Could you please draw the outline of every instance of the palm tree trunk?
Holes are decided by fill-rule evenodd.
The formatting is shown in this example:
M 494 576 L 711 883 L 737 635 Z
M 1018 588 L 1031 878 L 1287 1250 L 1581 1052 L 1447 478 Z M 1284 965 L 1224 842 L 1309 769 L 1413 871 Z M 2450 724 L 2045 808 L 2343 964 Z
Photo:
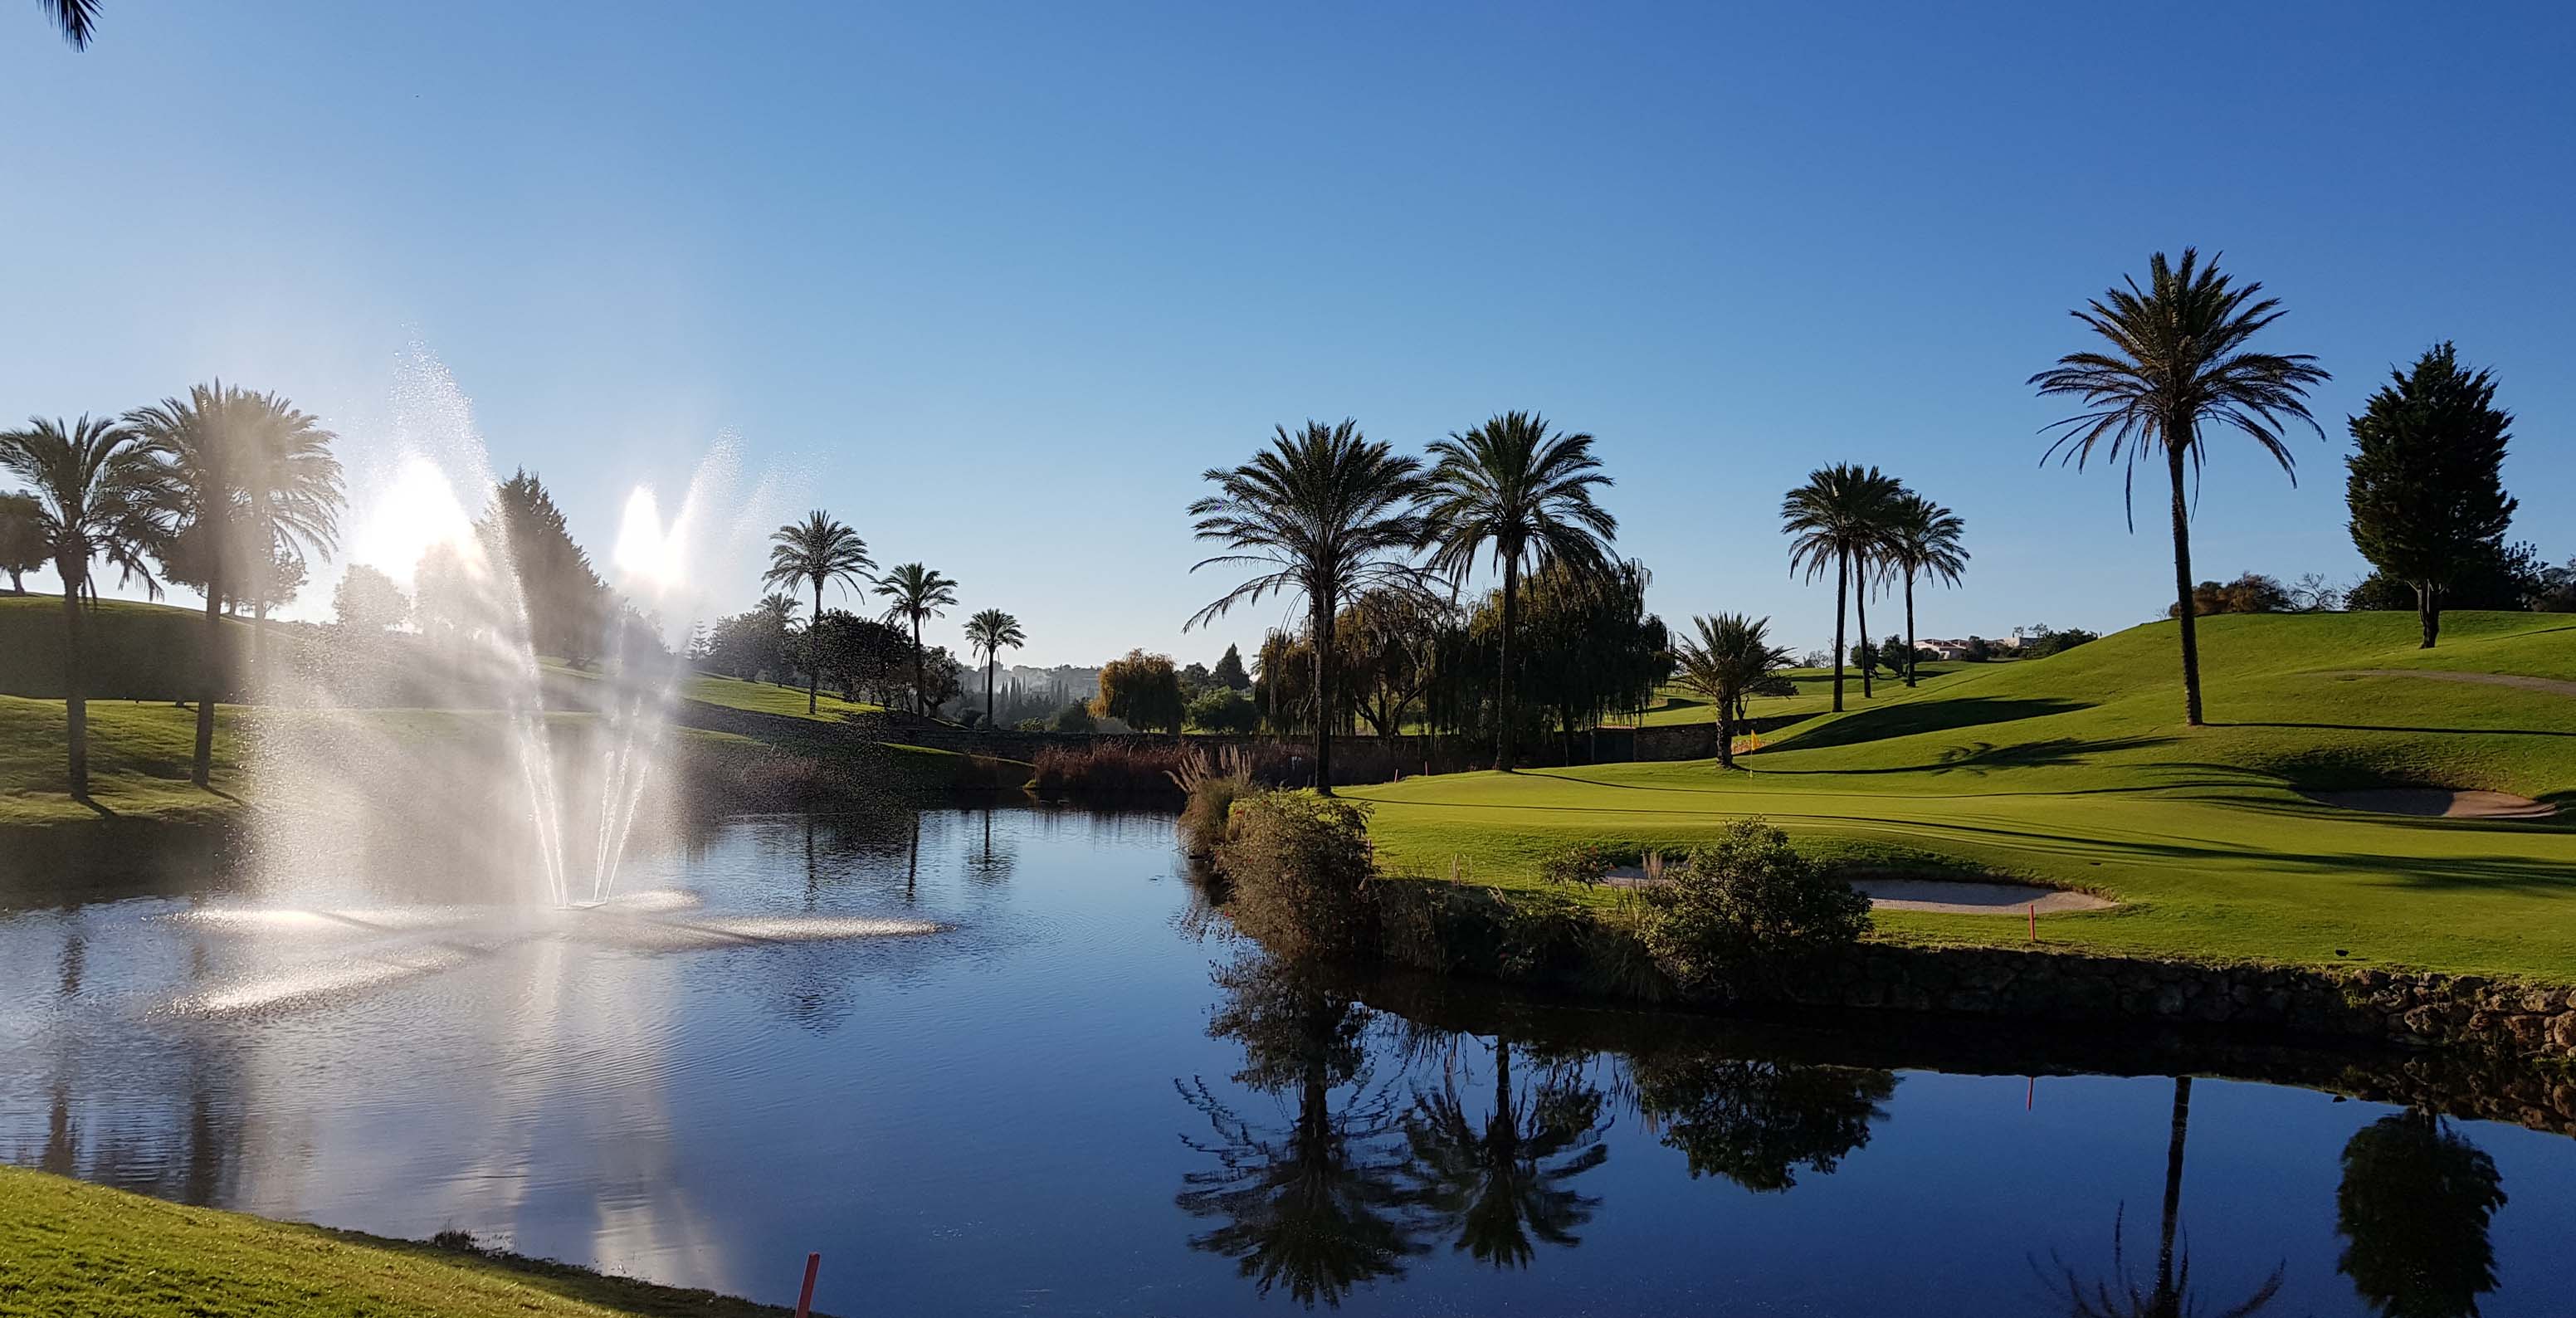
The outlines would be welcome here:
M 1734 694 L 1731 690 L 1717 693 L 1716 705 L 1717 731 L 1717 754 L 1722 771 L 1735 768 L 1732 746 L 1734 723 Z
M 809 680 L 809 716 L 816 713 L 820 662 L 818 627 L 823 613 L 823 578 L 818 576 L 813 580 L 815 604 L 808 630 L 807 661 Z
M 63 564 L 57 567 L 62 578 L 65 615 L 65 693 L 68 753 L 68 786 L 72 797 L 84 799 L 88 796 L 88 756 L 85 697 L 82 687 L 82 617 L 77 576 L 71 565 Z
M 1837 607 L 1834 650 L 1833 712 L 1844 711 L 1844 660 L 1846 640 L 1845 620 L 1850 569 L 1848 550 L 1842 550 L 1837 552 Z
M 1318 593 L 1314 601 L 1313 627 L 1316 701 L 1314 734 L 1316 767 L 1316 789 L 1319 795 L 1328 797 L 1334 795 L 1330 771 L 1330 749 L 1332 698 L 1330 652 L 1335 601 L 1327 593 Z
M 223 664 L 221 654 L 222 630 L 221 603 L 223 596 L 220 566 L 210 564 L 209 580 L 206 585 L 205 628 L 205 652 L 201 669 L 191 774 L 192 785 L 206 789 L 210 784 L 215 709 L 220 691 Z
M 1904 684 L 1909 688 L 1916 687 L 1916 667 L 1918 654 L 1914 602 L 1914 570 L 1909 566 L 1905 574 L 1906 651 L 1904 657 Z
M 1859 644 L 1872 647 L 1866 616 L 1866 585 L 1859 580 L 1866 560 L 1855 561 L 1855 597 L 1856 623 L 1859 634 Z M 1873 646 L 1872 662 L 1859 665 L 1864 699 L 1873 699 L 1872 673 L 1877 661 L 1882 657 L 1875 654 Z
M 2430 581 L 2416 582 L 2416 590 L 2418 597 L 2421 638 L 2420 648 L 2434 648 L 2439 629 L 2438 586 Z
M 920 637 L 920 615 L 916 612 L 911 619 L 912 640 L 915 652 L 915 678 L 914 691 L 916 714 L 927 718 L 926 699 L 926 675 Z
M 985 728 L 988 733 L 992 730 L 994 711 L 993 692 L 997 655 L 994 651 L 988 650 L 986 723 Z
M 2156 1296 L 2159 1313 L 2166 1312 L 2176 1297 L 2174 1289 L 2176 1243 L 2192 1080 L 2188 1075 L 2176 1077 L 2172 1107 L 2166 1174 L 2161 1214 Z
M 2188 514 L 2184 485 L 2185 457 L 2177 431 L 2169 424 L 2166 435 L 2171 492 L 2171 514 L 2187 726 L 2203 726 L 2203 708 L 2196 637 L 2196 624 L 2189 553 Z M 2178 433 L 2186 437 L 2191 433 L 2187 428 Z
M 1500 645 L 1500 669 L 1497 706 L 1497 739 L 1496 770 L 1508 774 L 1514 770 L 1512 739 L 1513 724 L 1512 699 L 1514 691 L 1513 672 L 1513 638 L 1517 621 L 1518 552 L 1504 555 L 1503 571 L 1502 630 Z

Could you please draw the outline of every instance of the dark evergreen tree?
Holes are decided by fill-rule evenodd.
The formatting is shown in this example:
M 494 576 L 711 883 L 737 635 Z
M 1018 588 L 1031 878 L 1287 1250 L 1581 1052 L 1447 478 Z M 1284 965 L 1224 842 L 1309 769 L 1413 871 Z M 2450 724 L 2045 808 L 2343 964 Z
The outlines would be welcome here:
M 1212 679 L 1229 689 L 1237 691 L 1249 691 L 1253 683 L 1236 645 L 1230 643 L 1224 654 L 1211 671 Z
M 487 546 L 499 545 L 518 578 L 531 646 L 539 653 L 559 657 L 580 667 L 602 654 L 603 627 L 613 611 L 608 589 L 594 570 L 588 556 L 570 537 L 565 517 L 537 476 L 522 468 L 494 489 L 491 509 L 477 527 Z
M 2500 477 L 2513 417 L 2494 406 L 2495 384 L 2489 371 L 2464 371 L 2450 342 L 2429 349 L 2409 371 L 2396 371 L 2348 424 L 2357 449 L 2348 459 L 2349 528 L 2357 549 L 2384 575 L 2414 587 L 2424 649 L 2435 646 L 2444 594 L 2481 567 L 2498 559 L 2517 501 L 2506 494 Z

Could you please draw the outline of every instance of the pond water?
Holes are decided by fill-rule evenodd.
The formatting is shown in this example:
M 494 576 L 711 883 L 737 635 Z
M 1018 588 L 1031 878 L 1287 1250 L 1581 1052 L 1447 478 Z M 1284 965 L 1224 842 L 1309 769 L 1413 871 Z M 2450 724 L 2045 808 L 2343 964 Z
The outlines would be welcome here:
M 789 1303 L 808 1249 L 824 1255 L 817 1306 L 838 1314 L 1233 1314 L 1333 1305 L 1354 1313 L 2151 1313 L 2162 1274 L 2175 1313 L 2567 1315 L 2576 1303 L 2564 1257 L 2576 1216 L 2576 1139 L 2214 1075 L 2072 1075 L 2062 1056 L 1985 1032 L 1975 1063 L 1947 1067 L 1916 1026 L 1762 1028 L 1668 1014 L 1551 1008 L 1450 986 L 1324 985 L 1285 975 L 1229 940 L 1178 863 L 1168 820 L 1007 807 L 866 818 L 747 817 L 637 869 L 627 888 L 670 892 L 604 919 L 494 928 L 399 910 L 228 920 L 226 896 L 132 898 L 0 913 L 0 1156 L 164 1197 L 413 1238 L 462 1229 L 490 1245 Z M 762 935 L 777 916 L 832 917 L 834 938 Z

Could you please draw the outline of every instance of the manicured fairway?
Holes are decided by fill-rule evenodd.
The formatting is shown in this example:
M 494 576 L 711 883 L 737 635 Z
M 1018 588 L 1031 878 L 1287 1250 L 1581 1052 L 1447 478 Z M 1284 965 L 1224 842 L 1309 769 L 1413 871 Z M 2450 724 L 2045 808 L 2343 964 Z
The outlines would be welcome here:
M 424 1318 L 608 1318 L 612 1315 L 754 1318 L 788 1311 L 703 1292 L 666 1288 L 543 1262 L 495 1257 L 172 1204 L 22 1169 L 0 1168 L 0 1315 L 118 1315 L 133 1318 L 229 1318 L 279 1314 L 402 1315 Z M 780 1252 L 781 1269 L 790 1272 L 798 1258 L 790 1248 Z
M 2576 980 L 2576 826 L 2363 815 L 2310 803 L 2298 789 L 2402 783 L 2499 790 L 2542 799 L 2576 800 L 2576 700 L 2558 694 L 2401 676 L 2337 676 L 2354 670 L 2398 668 L 2553 675 L 2576 648 L 2576 617 L 2495 613 L 2453 615 L 2442 648 L 2419 656 L 2410 615 L 2381 614 L 2203 619 L 2211 727 L 2182 726 L 2172 624 L 2144 626 L 2049 659 L 1985 666 L 1788 731 L 1730 776 L 1707 761 L 1430 777 L 1352 792 L 1379 804 L 1373 831 L 1391 869 L 1511 886 L 1530 884 L 1545 853 L 1575 839 L 1679 849 L 1728 818 L 1759 813 L 1837 860 L 1879 867 L 1975 870 L 2082 888 L 2123 901 L 2115 911 L 2042 918 L 2044 939 L 2112 950 L 2313 963 L 2362 962 Z M 2014 942 L 2027 937 L 2022 917 L 1904 914 L 1880 919 L 1889 937 Z

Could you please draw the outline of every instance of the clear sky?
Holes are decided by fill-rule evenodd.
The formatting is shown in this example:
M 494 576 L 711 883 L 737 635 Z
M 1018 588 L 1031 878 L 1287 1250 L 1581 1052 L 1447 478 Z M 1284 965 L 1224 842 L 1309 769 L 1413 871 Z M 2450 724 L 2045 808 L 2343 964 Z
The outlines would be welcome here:
M 2315 400 L 2328 437 L 2299 436 L 2301 486 L 2222 437 L 2197 518 L 2200 576 L 2362 572 L 2342 526 L 2343 420 L 2391 366 L 2446 336 L 2497 373 L 2520 422 L 2507 480 L 2525 501 L 2515 532 L 2558 561 L 2576 553 L 2576 18 L 2562 5 L 1460 6 L 191 3 L 109 0 L 96 46 L 72 53 L 29 5 L 0 19 L 0 173 L 11 189 L 0 259 L 0 416 L 120 411 L 211 376 L 283 392 L 337 426 L 364 471 L 416 346 L 453 372 L 499 466 L 536 469 L 601 559 L 636 482 L 673 494 L 723 431 L 783 513 L 825 506 L 859 527 L 882 564 L 919 558 L 963 581 L 964 607 L 929 633 L 954 646 L 964 613 L 1001 606 L 1026 622 L 1025 663 L 1093 662 L 1137 644 L 1204 661 L 1280 619 L 1269 608 L 1185 638 L 1181 620 L 1232 582 L 1198 574 L 1184 511 L 1204 468 L 1245 458 L 1274 424 L 1348 416 L 1406 450 L 1514 407 L 1599 436 L 1624 550 L 1653 567 L 1658 612 L 1765 612 L 1802 649 L 1830 632 L 1829 593 L 1789 581 L 1775 515 L 1781 492 L 1826 461 L 1875 462 L 1964 514 L 1975 559 L 1966 589 L 1924 599 L 1925 635 L 2137 623 L 2170 599 L 2169 545 L 2156 512 L 2125 534 L 2117 474 L 2040 469 L 2038 427 L 2064 412 L 2023 382 L 2084 338 L 2065 312 L 2163 248 L 2215 248 L 2289 307 L 2268 347 L 2316 353 L 2337 378 Z M 746 548 L 696 569 L 742 605 L 759 592 Z

